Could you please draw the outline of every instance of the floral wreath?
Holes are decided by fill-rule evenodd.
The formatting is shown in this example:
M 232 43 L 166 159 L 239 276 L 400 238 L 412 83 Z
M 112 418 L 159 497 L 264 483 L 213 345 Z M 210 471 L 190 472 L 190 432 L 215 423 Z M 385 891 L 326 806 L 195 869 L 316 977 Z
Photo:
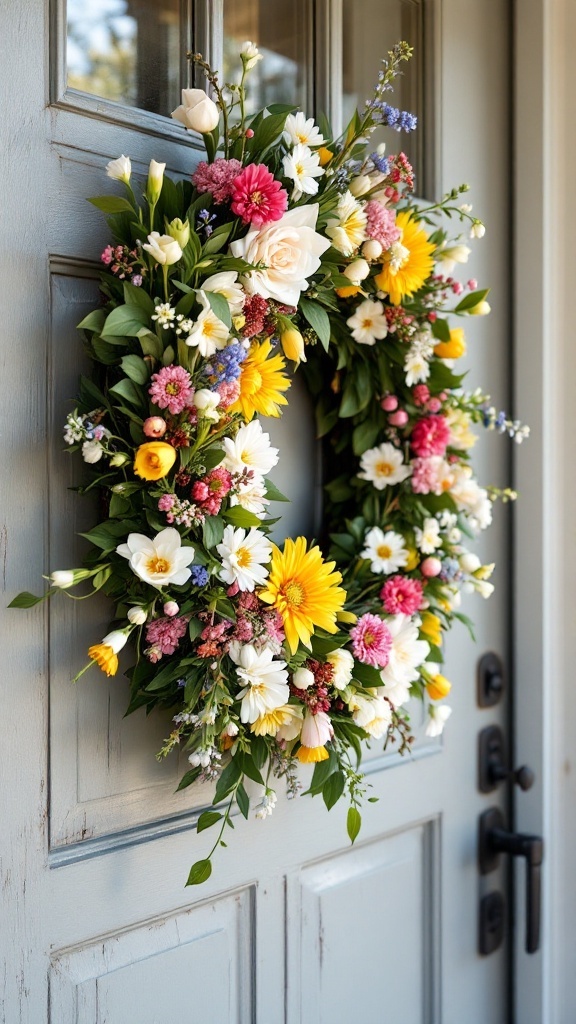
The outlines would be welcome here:
M 370 150 L 369 139 L 379 124 L 411 132 L 417 119 L 387 103 L 386 94 L 412 49 L 401 42 L 386 57 L 373 97 L 336 140 L 324 119 L 317 124 L 291 106 L 274 104 L 250 117 L 245 110 L 247 74 L 262 57 L 252 42 L 242 46 L 240 81 L 224 86 L 200 54 L 188 56 L 205 71 L 213 95 L 187 88 L 173 117 L 204 140 L 207 155 L 188 180 L 173 182 L 164 173 L 165 165 L 152 160 L 140 202 L 128 156 L 108 163 L 107 176 L 125 185 L 125 194 L 90 199 L 107 217 L 112 239 L 102 254 L 101 304 L 80 323 L 95 373 L 81 379 L 76 408 L 67 416 L 64 437 L 69 450 L 80 451 L 88 472 L 83 491 L 100 490 L 107 512 L 85 536 L 91 546 L 82 568 L 53 571 L 44 597 L 20 593 L 11 606 L 28 608 L 48 596 L 86 583 L 115 602 L 114 628 L 87 651 L 91 664 L 114 677 L 127 642 L 135 652 L 128 710 L 170 708 L 174 727 L 158 757 L 183 747 L 190 765 L 178 789 L 206 779 L 214 782 L 213 808 L 198 817 L 197 831 L 219 826 L 211 852 L 192 866 L 187 885 L 206 880 L 234 809 L 249 816 L 248 779 L 263 790 L 255 817 L 271 815 L 277 798 L 270 780 L 283 777 L 291 798 L 299 792 L 298 764 L 315 764 L 308 792 L 322 795 L 329 810 L 346 791 L 351 801 L 346 825 L 352 843 L 361 828 L 360 805 L 366 788 L 359 768 L 364 740 L 398 741 L 402 753 L 412 744 L 407 703 L 414 696 L 428 703 L 428 735 L 439 735 L 451 711 L 443 701 L 452 686 L 441 673 L 443 636 L 455 618 L 472 625 L 458 609 L 462 589 L 489 596 L 491 568 L 466 548 L 467 539 L 490 524 L 493 498 L 516 495 L 480 487 L 469 464 L 476 422 L 523 440 L 528 429 L 498 413 L 481 392 L 466 393 L 453 365 L 466 349 L 463 329 L 449 326 L 446 313 L 465 316 L 489 313 L 486 291 L 450 276 L 471 252 L 461 239 L 450 240 L 442 225 L 444 214 L 468 225 L 471 237 L 482 237 L 484 226 L 459 199 L 463 185 L 429 206 L 410 202 L 414 174 L 405 155 Z M 291 382 L 285 359 L 300 365 L 315 402 L 324 451 L 326 535 L 310 545 L 303 536 L 273 545 L 268 504 L 285 498 L 267 477 L 280 458 L 260 420 L 280 415 Z

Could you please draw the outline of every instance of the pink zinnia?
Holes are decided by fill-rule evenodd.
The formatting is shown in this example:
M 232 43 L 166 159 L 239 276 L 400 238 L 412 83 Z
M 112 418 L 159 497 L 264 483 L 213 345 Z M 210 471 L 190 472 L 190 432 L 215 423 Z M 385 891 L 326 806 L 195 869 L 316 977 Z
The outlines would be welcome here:
M 286 190 L 282 188 L 281 182 L 275 179 L 266 166 L 262 164 L 250 164 L 235 178 L 232 188 L 232 211 L 243 220 L 245 224 L 252 223 L 256 228 L 273 221 L 279 220 L 287 209 L 288 197 Z
M 192 177 L 192 182 L 200 193 L 208 192 L 212 194 L 215 203 L 219 204 L 231 198 L 233 183 L 242 168 L 240 161 L 233 159 L 227 160 L 223 158 L 219 158 L 210 164 L 204 161 L 200 162 Z
M 366 613 L 359 619 L 357 625 L 350 631 L 354 657 L 366 664 L 379 668 L 383 668 L 388 664 L 392 643 L 392 636 L 385 622 L 376 615 Z
M 380 593 L 380 597 L 387 612 L 392 615 L 403 614 L 410 616 L 416 613 L 422 607 L 423 595 L 423 588 L 420 581 L 401 575 L 396 575 L 387 580 Z
M 431 493 L 439 495 L 443 493 L 443 481 L 446 476 L 447 465 L 444 459 L 440 456 L 434 456 L 427 458 L 418 458 L 412 461 L 412 475 L 410 479 L 412 490 L 416 493 L 427 494 Z
M 450 429 L 444 415 L 430 415 L 419 420 L 414 427 L 411 438 L 411 446 L 417 457 L 438 456 L 443 455 L 450 440 Z
M 149 389 L 149 393 L 152 400 L 159 408 L 166 409 L 173 415 L 178 415 L 189 405 L 193 392 L 190 374 L 183 367 L 172 365 L 161 369 L 158 373 L 152 375 L 152 383 Z
M 152 646 L 147 655 L 151 661 L 156 662 L 164 655 L 172 655 L 178 646 L 180 639 L 187 633 L 188 621 L 183 617 L 164 617 L 151 621 L 146 630 L 146 639 Z
M 384 250 L 389 249 L 393 243 L 397 241 L 400 237 L 401 231 L 396 225 L 394 211 L 382 206 L 377 200 L 374 199 L 367 202 L 365 208 L 365 212 L 367 216 L 366 233 L 368 237 L 377 241 L 381 244 Z

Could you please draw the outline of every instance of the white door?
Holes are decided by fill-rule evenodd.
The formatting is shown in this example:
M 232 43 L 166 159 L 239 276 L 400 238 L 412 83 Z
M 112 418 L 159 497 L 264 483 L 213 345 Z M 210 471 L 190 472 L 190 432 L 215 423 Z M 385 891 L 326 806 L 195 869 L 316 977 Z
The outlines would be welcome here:
M 480 728 L 504 721 L 504 701 L 490 711 L 476 707 L 475 663 L 484 650 L 507 654 L 508 512 L 501 508 L 480 553 L 498 564 L 496 596 L 468 609 L 478 623 L 476 647 L 462 630 L 450 640 L 447 673 L 453 681 L 453 716 L 443 742 L 419 739 L 413 757 L 371 755 L 368 778 L 379 803 L 367 805 L 361 837 L 350 849 L 341 804 L 328 815 L 312 799 L 282 800 L 267 822 L 238 820 L 228 851 L 222 851 L 211 879 L 201 890 L 184 889 L 188 866 L 208 848 L 193 826 L 208 795 L 198 790 L 173 795 L 180 768 L 175 762 L 159 765 L 152 756 L 168 728 L 165 718 L 122 717 L 127 700 L 124 684 L 86 676 L 75 688 L 70 684 L 93 630 L 106 621 L 107 607 L 56 601 L 49 611 L 3 612 L 1 839 L 5 960 L 0 1006 L 5 1024 L 226 1024 L 350 1024 L 464 1024 L 502 1024 L 508 1018 L 507 944 L 488 957 L 477 952 L 480 897 L 504 886 L 505 870 L 480 878 L 476 862 L 476 819 L 488 805 L 505 805 L 503 789 L 488 797 L 478 793 L 476 744 Z M 399 17 L 418 3 L 224 1 L 189 4 L 186 0 L 68 0 L 69 70 L 66 74 L 66 0 L 13 0 L 0 11 L 0 30 L 6 56 L 1 73 L 4 229 L 2 233 L 3 371 L 2 376 L 3 586 L 7 601 L 20 589 L 35 590 L 40 571 L 73 563 L 71 537 L 90 517 L 90 506 L 69 491 L 77 471 L 60 451 L 60 430 L 83 358 L 74 326 L 94 300 L 98 253 L 107 241 L 100 216 L 84 199 L 102 192 L 103 166 L 123 151 L 143 174 L 151 157 L 167 161 L 169 173 L 188 174 L 199 155 L 164 114 L 175 106 L 186 45 L 226 56 L 235 36 L 251 37 L 276 54 L 276 75 L 264 87 L 340 105 L 339 81 L 348 95 L 364 82 L 369 56 L 387 49 L 405 27 Z M 492 316 L 469 325 L 471 384 L 490 384 L 496 404 L 505 406 L 508 395 L 509 241 L 506 188 L 508 141 L 508 3 L 492 0 L 487 20 L 484 0 L 426 0 L 424 99 L 428 185 L 435 170 L 438 192 L 465 180 L 474 184 L 473 201 L 489 232 L 468 266 L 470 274 L 492 284 Z M 507 446 L 489 434 L 475 449 L 481 480 L 502 486 L 507 480 Z M 298 457 L 286 430 L 281 442 L 288 462 Z

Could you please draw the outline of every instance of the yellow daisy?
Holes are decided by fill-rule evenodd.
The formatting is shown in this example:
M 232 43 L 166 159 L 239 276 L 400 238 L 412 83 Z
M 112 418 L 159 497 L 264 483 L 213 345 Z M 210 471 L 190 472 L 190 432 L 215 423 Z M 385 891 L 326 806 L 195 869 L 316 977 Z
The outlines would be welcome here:
M 239 379 L 240 393 L 238 400 L 230 407 L 230 412 L 241 412 L 247 422 L 251 421 L 255 413 L 266 416 L 277 417 L 281 415 L 279 406 L 289 404 L 283 394 L 290 386 L 290 379 L 282 372 L 287 364 L 280 353 L 268 358 L 272 347 L 271 342 L 267 340 L 262 343 L 253 343 L 245 360 L 241 365 L 241 374 Z
M 295 540 L 286 539 L 283 552 L 274 545 L 270 572 L 266 586 L 258 595 L 262 601 L 275 607 L 282 618 L 287 641 L 292 652 L 296 651 L 301 640 L 307 647 L 316 626 L 330 633 L 337 632 L 336 617 L 343 607 L 346 596 L 345 590 L 338 586 L 342 580 L 341 572 L 334 571 L 335 562 L 324 562 L 319 548 L 315 546 L 306 552 L 306 538 L 300 537 Z
M 429 242 L 425 229 L 406 210 L 397 213 L 396 224 L 402 233 L 400 238 L 385 255 L 385 261 L 380 272 L 375 278 L 377 287 L 388 294 L 392 304 L 399 305 L 405 297 L 410 297 L 419 290 L 430 275 L 434 264 L 432 255 L 436 246 Z
M 266 735 L 275 736 L 280 728 L 292 721 L 293 715 L 293 708 L 289 705 L 285 705 L 268 711 L 260 716 L 250 725 L 251 732 L 259 736 L 264 736 Z

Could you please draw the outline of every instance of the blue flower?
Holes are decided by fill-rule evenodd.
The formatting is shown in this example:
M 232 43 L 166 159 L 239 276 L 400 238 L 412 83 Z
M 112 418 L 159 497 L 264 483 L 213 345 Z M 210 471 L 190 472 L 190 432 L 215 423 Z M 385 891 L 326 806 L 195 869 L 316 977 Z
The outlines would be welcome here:
M 223 383 L 231 383 L 239 378 L 241 370 L 240 365 L 244 360 L 247 353 L 245 348 L 237 342 L 234 342 L 224 349 L 217 352 L 212 361 L 205 366 L 204 371 L 204 375 L 208 377 L 213 386 Z
M 191 565 L 191 575 L 192 583 L 201 588 L 207 584 L 209 577 L 208 571 L 202 566 Z

